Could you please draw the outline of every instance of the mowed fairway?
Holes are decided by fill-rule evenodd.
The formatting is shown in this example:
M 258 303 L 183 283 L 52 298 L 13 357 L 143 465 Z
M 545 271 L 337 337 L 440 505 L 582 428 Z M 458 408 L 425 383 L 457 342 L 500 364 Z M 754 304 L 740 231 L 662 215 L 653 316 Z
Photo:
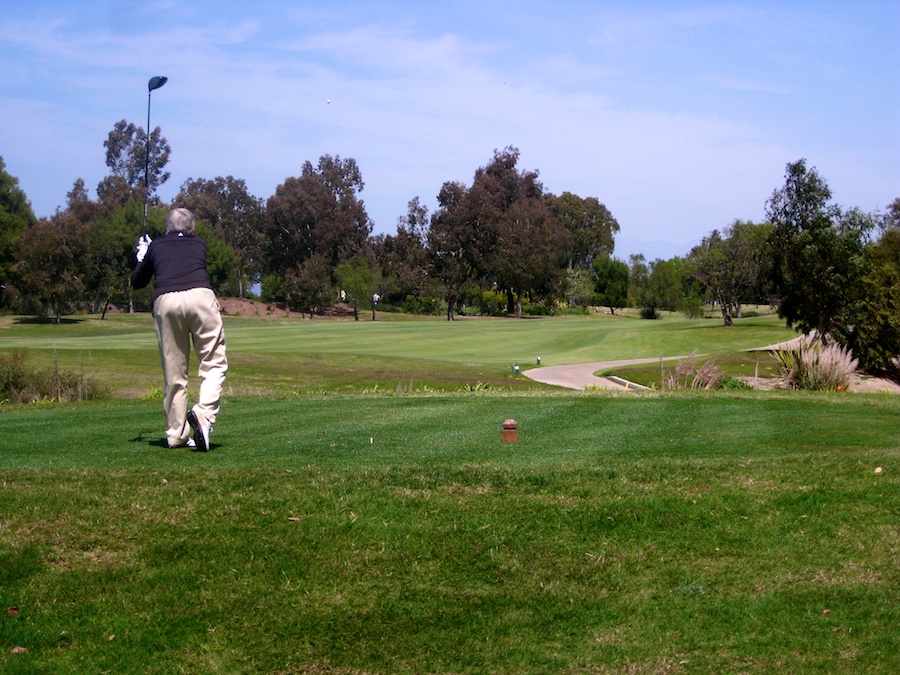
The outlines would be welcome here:
M 766 318 L 726 334 L 712 322 L 577 319 L 510 321 L 284 322 L 230 318 L 226 330 L 238 380 L 253 362 L 270 377 L 308 362 L 319 378 L 313 387 L 236 386 L 225 402 L 209 454 L 164 449 L 159 400 L 119 399 L 82 403 L 0 407 L 0 607 L 0 668 L 3 672 L 230 673 L 894 673 L 900 651 L 900 521 L 900 406 L 896 395 L 735 392 L 617 395 L 522 388 L 508 370 L 512 361 L 558 363 L 644 356 L 717 351 L 767 344 L 792 335 Z M 0 328 L 0 351 L 28 344 L 35 358 L 95 364 L 104 377 L 124 368 L 143 386 L 160 386 L 152 330 L 128 316 L 107 329 L 91 321 L 57 327 L 16 324 Z M 365 389 L 379 380 L 353 379 L 346 367 L 405 382 L 393 368 L 407 359 L 442 390 Z M 457 389 L 450 375 L 495 377 L 497 390 Z M 501 443 L 501 423 L 509 417 L 519 421 L 519 442 Z
M 523 370 L 535 366 L 540 356 L 542 365 L 550 365 L 691 354 L 714 354 L 764 346 L 796 336 L 773 316 L 744 319 L 732 328 L 724 328 L 718 319 L 688 321 L 674 314 L 661 321 L 641 321 L 632 316 L 537 318 L 519 320 L 466 318 L 452 322 L 435 318 L 413 321 L 386 315 L 377 321 L 290 320 L 241 317 L 226 317 L 226 331 L 231 369 L 228 382 L 232 394 L 292 395 L 407 390 L 455 390 L 483 383 L 497 389 L 548 389 L 529 380 L 511 376 L 514 363 Z M 160 385 L 157 349 L 151 318 L 147 314 L 78 319 L 57 327 L 0 318 L 0 352 L 26 348 L 36 362 L 94 374 L 111 385 L 114 396 L 137 397 Z

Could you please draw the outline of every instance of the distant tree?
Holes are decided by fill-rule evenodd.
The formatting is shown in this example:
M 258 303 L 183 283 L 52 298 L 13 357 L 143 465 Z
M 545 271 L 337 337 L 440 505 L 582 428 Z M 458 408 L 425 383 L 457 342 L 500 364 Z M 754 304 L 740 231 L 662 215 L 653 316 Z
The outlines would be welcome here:
M 718 230 L 714 230 L 711 234 L 704 238 L 700 244 L 692 249 L 689 255 L 693 276 L 703 284 L 711 300 L 720 306 L 723 322 L 726 327 L 733 326 L 733 317 L 740 302 L 740 283 L 737 262 L 729 245 L 728 232 L 723 237 Z
M 561 291 L 566 269 L 565 250 L 568 235 L 549 210 L 547 202 L 537 189 L 533 194 L 524 194 L 511 204 L 497 224 L 498 246 L 491 267 L 495 278 L 501 287 L 512 291 L 516 299 L 515 313 L 518 318 L 522 318 L 522 299 L 527 295 L 551 302 L 562 295 Z
M 468 220 L 476 225 L 476 239 L 469 244 L 470 256 L 474 269 L 493 280 L 507 293 L 510 311 L 514 309 L 519 318 L 522 314 L 522 298 L 527 295 L 550 302 L 562 296 L 564 287 L 565 258 L 570 238 L 568 232 L 562 227 L 551 209 L 551 200 L 545 195 L 536 171 L 517 170 L 518 148 L 508 147 L 502 151 L 495 151 L 493 158 L 487 165 L 476 170 L 472 185 L 465 193 L 463 212 Z
M 620 226 L 607 208 L 594 197 L 582 198 L 570 192 L 563 192 L 560 196 L 551 198 L 551 207 L 556 218 L 569 234 L 566 256 L 569 268 L 589 268 L 597 257 L 611 254 L 614 248 L 614 236 L 619 232 Z
M 807 169 L 805 159 L 787 165 L 784 187 L 775 191 L 767 204 L 767 216 L 773 226 L 771 241 L 773 256 L 772 279 L 774 290 L 779 300 L 779 315 L 804 333 L 816 330 L 822 339 L 834 330 L 842 314 L 851 303 L 853 289 L 859 285 L 861 271 L 860 260 L 868 231 L 874 227 L 874 221 L 854 210 L 844 215 L 838 206 L 830 204 L 831 192 L 824 180 L 815 169 Z
M 15 249 L 16 241 L 24 230 L 35 223 L 36 219 L 26 195 L 20 188 L 18 179 L 8 173 L 2 156 L 0 156 L 0 306 L 4 305 L 8 294 L 12 292 L 12 288 L 8 288 L 10 269 L 15 261 Z
M 21 307 L 34 309 L 37 313 L 45 313 L 55 323 L 59 323 L 63 314 L 71 311 L 84 294 L 83 275 L 77 263 L 86 259 L 86 244 L 88 239 L 83 227 L 66 212 L 60 212 L 49 219 L 42 219 L 22 232 L 16 244 L 16 262 L 11 271 L 15 286 L 22 291 L 20 298 Z
M 86 237 L 84 257 L 79 261 L 84 289 L 90 304 L 91 313 L 100 313 L 102 304 L 102 319 L 112 298 L 127 290 L 130 277 L 129 261 L 140 226 L 141 215 L 138 204 L 132 200 L 108 213 L 100 203 L 91 200 L 81 179 L 77 179 L 67 196 L 66 214 L 72 224 L 77 223 Z
M 447 305 L 447 319 L 452 322 L 460 291 L 467 281 L 475 276 L 475 261 L 481 259 L 476 250 L 478 238 L 477 222 L 467 217 L 465 210 L 464 201 L 467 191 L 463 183 L 453 182 L 445 182 L 438 195 L 438 210 L 433 214 L 427 237 L 430 268 L 433 276 L 442 284 Z
M 773 228 L 769 223 L 758 224 L 736 220 L 722 231 L 714 230 L 692 249 L 687 258 L 691 279 L 701 288 L 693 288 L 689 281 L 683 284 L 683 310 L 689 316 L 695 315 L 705 300 L 710 300 L 721 308 L 723 325 L 731 326 L 735 317 L 741 317 L 743 304 L 750 302 L 767 302 L 772 255 L 768 240 Z
M 578 268 L 576 269 L 566 269 L 565 295 L 569 307 L 579 307 L 586 308 L 597 303 L 597 295 L 594 288 L 595 276 L 592 269 Z
M 854 299 L 846 313 L 846 320 L 835 327 L 835 333 L 837 338 L 852 349 L 861 366 L 869 370 L 887 371 L 900 369 L 900 228 L 891 227 L 884 230 L 880 239 L 867 245 L 861 261 L 862 272 L 859 284 L 855 288 Z
M 890 230 L 895 229 L 900 230 L 900 198 L 896 198 L 889 206 L 887 212 L 881 219 L 880 229 L 882 234 Z
M 372 318 L 375 319 L 374 305 L 372 299 L 378 288 L 378 277 L 368 260 L 363 256 L 359 256 L 352 260 L 341 264 L 336 271 L 339 286 L 346 300 L 354 308 L 354 319 L 358 321 L 358 310 L 360 306 L 372 307 Z
M 131 191 L 133 197 L 138 201 L 143 201 L 145 176 L 145 166 L 150 168 L 146 173 L 148 200 L 152 203 L 156 203 L 155 191 L 170 178 L 170 173 L 165 170 L 171 150 L 167 140 L 161 136 L 160 128 L 156 127 L 150 135 L 149 162 L 147 152 L 147 132 L 142 128 L 127 122 L 123 119 L 115 124 L 104 144 L 106 151 L 106 163 L 110 171 L 109 177 L 100 183 L 97 189 L 102 201 L 106 201 L 112 194 L 120 194 L 125 186 Z
M 236 256 L 237 288 L 238 297 L 243 298 L 246 287 L 256 280 L 260 267 L 261 251 L 263 244 L 264 206 L 262 200 L 249 193 L 245 181 L 228 176 L 211 180 L 199 179 L 189 179 L 182 185 L 179 193 L 173 201 L 173 206 L 186 208 L 192 211 L 196 218 L 205 222 L 217 236 L 230 246 Z
M 659 306 L 659 301 L 650 289 L 650 268 L 643 254 L 630 254 L 629 259 L 629 303 L 646 311 L 646 315 L 658 318 L 657 310 Z
M 726 231 L 738 285 L 738 295 L 737 316 L 741 317 L 743 304 L 762 304 L 768 302 L 770 295 L 770 281 L 773 256 L 770 244 L 770 238 L 773 228 L 771 223 L 755 223 L 748 221 L 735 220 Z
M 235 296 L 237 288 L 237 277 L 238 261 L 237 256 L 231 246 L 216 234 L 213 229 L 203 221 L 198 221 L 196 225 L 196 233 L 207 245 L 207 272 L 214 291 L 220 296 Z
M 284 281 L 284 292 L 288 306 L 307 313 L 310 319 L 323 308 L 330 305 L 333 295 L 333 288 L 330 282 L 331 272 L 327 261 L 324 256 L 316 254 L 306 260 L 297 268 L 288 271 Z
M 675 311 L 682 308 L 685 286 L 689 276 L 689 267 L 686 261 L 678 256 L 670 260 L 656 259 L 648 265 L 643 255 L 630 255 L 629 273 L 630 277 L 629 294 L 634 304 L 640 307 L 642 318 L 659 319 L 659 310 Z
M 659 259 L 653 261 L 650 266 L 649 290 L 651 295 L 656 298 L 656 307 L 670 311 L 682 311 L 684 299 L 690 277 L 690 268 L 688 263 L 684 258 L 677 256 L 667 260 Z
M 361 174 L 355 160 L 323 155 L 315 167 L 308 161 L 304 163 L 301 176 L 288 178 L 267 201 L 265 222 L 266 254 L 265 266 L 268 271 L 282 276 L 289 270 L 297 268 L 305 261 L 315 255 L 321 255 L 327 263 L 331 274 L 341 262 L 352 258 L 364 248 L 372 226 L 362 202 L 357 195 L 364 187 Z
M 593 260 L 593 269 L 595 273 L 595 279 L 594 288 L 600 304 L 608 307 L 614 316 L 616 310 L 628 306 L 629 266 L 620 260 L 614 259 L 607 255 L 602 255 Z
M 408 203 L 408 213 L 398 220 L 396 235 L 380 235 L 374 238 L 371 243 L 383 281 L 385 299 L 399 306 L 407 296 L 417 297 L 425 293 L 429 286 L 427 238 L 429 221 L 428 209 L 416 197 Z

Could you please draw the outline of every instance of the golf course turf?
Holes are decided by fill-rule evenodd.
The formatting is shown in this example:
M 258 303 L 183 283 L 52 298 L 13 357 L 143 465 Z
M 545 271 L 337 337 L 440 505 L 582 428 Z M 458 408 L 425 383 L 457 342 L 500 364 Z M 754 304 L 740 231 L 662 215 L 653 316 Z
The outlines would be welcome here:
M 0 405 L 0 599 L 0 672 L 281 673 L 895 673 L 900 626 L 900 403 L 895 395 L 798 392 L 564 392 L 512 375 L 509 363 L 593 361 L 661 353 L 669 330 L 668 354 L 725 351 L 776 342 L 786 331 L 766 317 L 728 334 L 710 322 L 577 319 L 479 322 L 450 327 L 435 321 L 355 322 L 236 320 L 225 323 L 234 368 L 209 453 L 165 449 L 153 329 L 130 316 L 104 326 L 94 320 L 57 327 L 19 323 L 0 324 L 0 353 L 27 346 L 31 363 L 83 370 L 109 385 L 112 397 L 88 402 Z M 509 417 L 518 421 L 518 442 L 501 443 L 501 425 Z M 316 373 L 304 385 L 289 382 L 302 363 Z

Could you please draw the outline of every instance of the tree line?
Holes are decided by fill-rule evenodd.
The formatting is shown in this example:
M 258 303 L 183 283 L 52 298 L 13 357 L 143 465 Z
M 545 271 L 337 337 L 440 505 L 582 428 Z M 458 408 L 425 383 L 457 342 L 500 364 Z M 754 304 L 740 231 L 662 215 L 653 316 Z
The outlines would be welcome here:
M 724 324 L 730 326 L 746 304 L 772 304 L 792 327 L 835 337 L 854 349 L 863 365 L 886 369 L 900 352 L 900 198 L 883 215 L 835 206 L 826 182 L 804 159 L 787 165 L 784 186 L 775 190 L 766 204 L 766 223 L 737 221 L 708 235 L 685 256 L 647 262 L 640 254 L 622 262 L 612 256 L 619 224 L 599 198 L 546 192 L 536 172 L 518 168 L 519 151 L 513 147 L 497 150 L 485 165 L 475 170 L 471 184 L 449 181 L 441 187 L 433 214 L 415 197 L 397 223 L 396 233 L 375 235 L 361 195 L 365 187 L 356 161 L 328 155 L 303 163 L 299 175 L 286 178 L 266 200 L 250 194 L 243 180 L 232 177 L 187 179 L 169 205 L 160 202 L 156 190 L 170 178 L 166 169 L 171 149 L 158 127 L 151 133 L 149 157 L 146 131 L 123 120 L 115 125 L 104 144 L 108 172 L 91 199 L 82 179 L 76 180 L 63 208 L 48 218 L 35 218 L 27 198 L 0 159 L 0 309 L 55 317 L 78 310 L 102 314 L 110 303 L 146 309 L 150 291 L 129 289 L 130 259 L 147 199 L 149 235 L 161 236 L 168 208 L 185 207 L 196 213 L 199 234 L 208 244 L 210 277 L 218 295 L 246 297 L 258 285 L 261 300 L 282 303 L 312 316 L 342 301 L 357 311 L 378 307 L 416 313 L 444 313 L 451 321 L 459 312 L 522 316 L 526 313 L 552 313 L 562 307 L 640 307 L 642 318 L 658 318 L 663 309 L 701 317 L 711 304 L 720 309 Z

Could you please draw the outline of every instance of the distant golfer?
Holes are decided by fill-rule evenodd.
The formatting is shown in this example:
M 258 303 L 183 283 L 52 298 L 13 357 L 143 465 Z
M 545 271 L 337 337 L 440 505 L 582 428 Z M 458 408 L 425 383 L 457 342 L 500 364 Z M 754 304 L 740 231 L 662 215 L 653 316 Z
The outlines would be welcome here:
M 192 213 L 185 208 L 175 208 L 167 215 L 165 235 L 153 241 L 146 234 L 139 238 L 135 256 L 137 264 L 132 275 L 133 288 L 145 288 L 154 277 L 152 309 L 160 352 L 165 386 L 163 405 L 166 417 L 168 447 L 190 447 L 202 451 L 209 450 L 209 434 L 218 414 L 227 367 L 224 331 L 219 305 L 210 283 L 207 271 L 207 249 L 204 241 L 194 235 L 195 221 Z M 187 411 L 188 368 L 192 343 L 199 359 L 199 375 L 201 379 L 198 403 Z

